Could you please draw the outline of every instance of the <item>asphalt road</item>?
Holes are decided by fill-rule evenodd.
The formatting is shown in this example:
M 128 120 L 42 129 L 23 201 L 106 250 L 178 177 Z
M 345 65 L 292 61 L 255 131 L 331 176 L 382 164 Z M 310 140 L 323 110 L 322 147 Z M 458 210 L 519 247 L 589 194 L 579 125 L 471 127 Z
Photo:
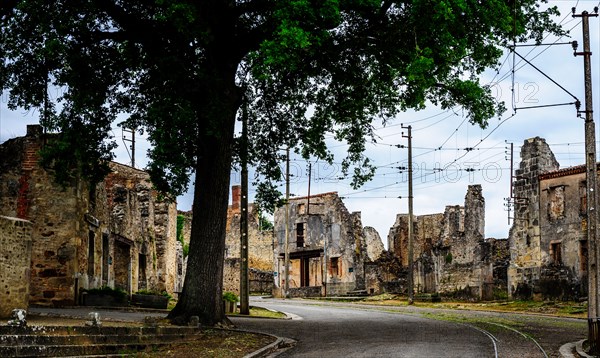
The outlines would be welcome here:
M 563 357 L 558 351 L 563 344 L 584 339 L 587 333 L 587 320 L 552 317 L 529 314 L 515 314 L 502 312 L 473 311 L 450 309 L 437 309 L 409 306 L 379 306 L 307 300 L 279 300 L 266 298 L 252 297 L 250 304 L 288 313 L 294 318 L 290 320 L 239 317 L 231 316 L 231 320 L 239 329 L 266 333 L 295 340 L 296 346 L 281 353 L 280 357 L 309 357 L 319 358 L 332 357 L 491 357 L 512 358 Z M 99 309 L 103 320 L 128 321 L 142 321 L 147 316 L 165 317 L 165 312 L 156 310 L 128 310 Z M 30 308 L 30 313 L 41 315 L 87 318 L 91 307 L 71 308 Z
M 448 357 L 496 357 L 497 345 L 492 334 L 482 329 L 471 325 L 429 319 L 417 316 L 379 310 L 368 310 L 325 304 L 308 304 L 302 301 L 266 299 L 258 300 L 254 299 L 251 304 L 292 314 L 294 318 L 290 320 L 272 320 L 231 317 L 232 322 L 240 329 L 262 332 L 293 339 L 297 341 L 294 347 L 282 353 L 279 357 Z

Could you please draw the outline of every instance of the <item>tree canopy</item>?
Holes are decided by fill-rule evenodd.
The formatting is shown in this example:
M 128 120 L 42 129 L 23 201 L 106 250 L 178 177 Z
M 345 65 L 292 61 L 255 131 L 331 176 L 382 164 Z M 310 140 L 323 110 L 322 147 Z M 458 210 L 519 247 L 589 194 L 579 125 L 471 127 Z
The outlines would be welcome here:
M 484 69 L 497 65 L 503 47 L 513 42 L 540 41 L 546 32 L 563 33 L 553 20 L 558 11 L 552 7 L 542 10 L 536 0 L 424 0 L 402 1 L 368 0 L 130 0 L 86 0 L 80 1 L 10 0 L 0 3 L 0 52 L 4 58 L 0 66 L 1 89 L 9 91 L 9 107 L 41 108 L 41 123 L 48 131 L 61 132 L 62 142 L 45 149 L 45 158 L 63 175 L 98 177 L 106 173 L 99 164 L 111 159 L 114 142 L 110 135 L 111 124 L 122 114 L 128 117 L 122 125 L 147 132 L 152 146 L 148 168 L 157 189 L 176 195 L 186 190 L 191 173 L 195 173 L 192 230 L 187 273 L 181 298 L 170 317 L 183 323 L 190 315 L 199 315 L 203 324 L 214 324 L 225 318 L 220 304 L 226 215 L 230 170 L 235 158 L 234 120 L 242 104 L 247 105 L 249 129 L 249 160 L 264 178 L 261 189 L 273 189 L 273 181 L 280 178 L 279 151 L 288 146 L 305 156 L 333 160 L 325 141 L 327 133 L 349 144 L 348 155 L 343 160 L 343 171 L 354 176 L 354 185 L 360 185 L 372 175 L 370 163 L 363 153 L 367 141 L 373 139 L 373 121 L 386 123 L 407 109 L 423 109 L 428 102 L 446 108 L 462 105 L 472 123 L 485 127 L 489 119 L 503 111 L 503 105 L 495 101 L 489 89 L 477 79 Z M 57 86 L 65 89 L 57 104 L 47 101 L 47 86 Z

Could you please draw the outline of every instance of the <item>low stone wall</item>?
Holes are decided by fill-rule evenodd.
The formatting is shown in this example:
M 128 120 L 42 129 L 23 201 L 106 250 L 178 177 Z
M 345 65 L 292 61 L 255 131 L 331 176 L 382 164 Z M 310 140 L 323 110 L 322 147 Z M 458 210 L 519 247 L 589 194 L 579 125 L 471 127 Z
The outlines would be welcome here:
M 30 267 L 32 243 L 31 237 L 32 233 L 31 222 L 22 219 L 0 216 L 0 252 L 4 253 L 0 257 L 0 284 L 3 288 L 0 291 L 0 318 L 6 318 L 10 317 L 12 310 L 17 308 L 28 309 L 29 297 Z
M 249 287 L 250 293 L 265 294 L 272 294 L 273 289 L 274 285 L 274 278 L 273 271 L 264 271 L 251 268 L 249 270 Z
M 357 285 L 353 282 L 328 282 L 327 285 L 327 295 L 330 296 L 347 296 L 349 292 L 355 290 Z

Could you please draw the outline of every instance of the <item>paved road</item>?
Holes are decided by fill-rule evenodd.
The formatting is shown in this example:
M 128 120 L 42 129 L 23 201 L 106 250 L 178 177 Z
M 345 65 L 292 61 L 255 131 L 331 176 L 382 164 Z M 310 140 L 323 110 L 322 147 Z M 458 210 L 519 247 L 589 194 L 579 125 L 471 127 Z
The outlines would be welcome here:
M 293 314 L 295 318 L 291 320 L 270 320 L 246 318 L 230 318 L 238 328 L 262 332 L 294 339 L 298 342 L 295 347 L 283 353 L 280 357 L 422 357 L 496 357 L 496 344 L 487 331 L 468 325 L 427 319 L 417 316 L 381 311 L 355 309 L 330 305 L 314 305 L 292 300 L 283 300 L 265 299 L 259 301 L 253 300 L 252 304 Z

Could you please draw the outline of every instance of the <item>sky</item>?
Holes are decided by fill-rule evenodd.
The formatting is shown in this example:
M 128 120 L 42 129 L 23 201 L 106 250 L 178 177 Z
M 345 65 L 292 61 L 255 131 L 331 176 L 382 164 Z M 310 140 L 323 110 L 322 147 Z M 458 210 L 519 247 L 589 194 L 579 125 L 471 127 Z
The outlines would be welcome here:
M 498 71 L 488 70 L 481 77 L 481 83 L 490 84 L 495 97 L 505 102 L 507 110 L 500 118 L 491 119 L 486 129 L 469 124 L 460 106 L 446 111 L 432 106 L 419 112 L 410 111 L 403 113 L 385 126 L 375 121 L 377 144 L 368 144 L 366 154 L 377 167 L 374 179 L 355 191 L 350 187 L 350 179 L 341 179 L 340 163 L 348 146 L 331 140 L 330 147 L 336 158 L 333 166 L 314 159 L 310 161 L 311 175 L 309 176 L 309 162 L 293 154 L 290 159 L 290 194 L 297 196 L 307 196 L 309 185 L 311 194 L 335 191 L 341 196 L 348 210 L 361 212 L 363 225 L 375 227 L 387 248 L 387 234 L 398 213 L 408 213 L 408 172 L 402 168 L 408 166 L 408 154 L 407 125 L 412 127 L 413 165 L 413 205 L 415 215 L 442 213 L 447 205 L 463 205 L 468 185 L 481 184 L 486 203 L 485 237 L 508 238 L 512 214 L 507 211 L 506 200 L 510 195 L 511 171 L 511 146 L 513 150 L 513 167 L 518 169 L 520 149 L 526 139 L 538 136 L 544 138 L 550 146 L 562 168 L 584 164 L 584 118 L 578 118 L 574 105 L 557 105 L 574 101 L 572 95 L 584 103 L 584 81 L 583 56 L 574 56 L 571 44 L 562 44 L 576 40 L 581 52 L 583 44 L 581 18 L 572 18 L 571 8 L 576 7 L 576 14 L 586 11 L 593 14 L 593 8 L 600 5 L 598 0 L 550 0 L 547 5 L 560 7 L 561 15 L 555 20 L 571 33 L 567 38 L 547 37 L 540 46 L 518 47 L 516 52 L 528 60 L 532 65 L 507 51 L 500 61 L 501 65 Z M 25 134 L 27 124 L 37 124 L 39 119 L 39 111 L 8 110 L 6 92 L 0 98 L 0 142 Z M 598 124 L 600 112 L 600 17 L 589 18 L 591 43 L 594 119 Z M 113 134 L 119 145 L 115 152 L 117 162 L 131 163 L 130 142 L 124 141 L 131 136 L 114 123 Z M 147 162 L 145 154 L 151 145 L 139 134 L 136 138 L 135 157 L 136 167 L 143 169 Z M 178 198 L 178 209 L 190 211 L 193 193 L 189 192 Z M 240 184 L 240 174 L 232 170 L 231 185 Z M 249 195 L 252 202 L 254 191 L 250 185 Z M 285 193 L 285 183 L 281 182 L 280 191 Z M 597 123 L 596 138 L 600 138 L 599 127 Z M 50 97 L 59 93 L 51 89 Z M 545 106 L 538 108 L 524 108 L 533 106 Z

